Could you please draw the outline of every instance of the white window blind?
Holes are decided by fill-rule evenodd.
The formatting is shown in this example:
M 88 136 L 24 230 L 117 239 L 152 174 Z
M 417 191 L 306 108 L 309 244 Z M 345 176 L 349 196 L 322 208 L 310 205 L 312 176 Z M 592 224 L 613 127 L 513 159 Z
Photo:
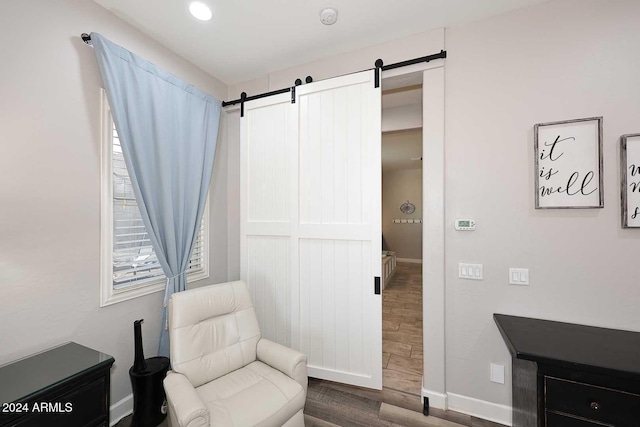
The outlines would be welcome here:
M 114 291 L 156 283 L 166 279 L 158 260 L 141 217 L 135 198 L 129 175 L 124 161 L 122 149 L 115 127 L 112 123 L 112 168 L 113 190 L 113 287 Z M 191 274 L 204 271 L 204 232 L 205 224 L 203 218 L 192 254 L 187 272 Z
M 153 249 L 138 209 L 130 179 L 124 160 L 120 143 L 107 100 L 106 93 L 102 90 L 102 133 L 101 156 L 101 229 L 100 306 L 106 306 L 161 291 L 165 290 L 166 280 Z M 201 225 L 187 271 L 187 283 L 209 278 L 208 255 L 208 236 L 209 208 L 207 200 Z

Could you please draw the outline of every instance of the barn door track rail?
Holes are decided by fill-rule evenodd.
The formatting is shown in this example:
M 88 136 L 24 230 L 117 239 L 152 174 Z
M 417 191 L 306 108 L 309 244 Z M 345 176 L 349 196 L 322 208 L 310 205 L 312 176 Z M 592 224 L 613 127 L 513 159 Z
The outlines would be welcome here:
M 381 71 L 385 71 L 411 65 L 422 63 L 427 63 L 433 60 L 447 58 L 447 53 L 444 49 L 438 53 L 387 65 L 384 65 L 383 59 L 377 59 L 374 64 L 375 76 L 375 80 L 374 84 L 376 88 L 380 86 Z M 295 88 L 303 83 L 300 79 L 296 79 L 294 86 L 250 96 L 247 96 L 246 92 L 242 92 L 240 98 L 234 100 L 222 102 L 222 107 L 241 104 L 241 117 L 244 117 L 244 102 L 284 93 L 291 92 L 291 103 L 295 103 Z M 309 83 L 313 82 L 312 76 L 307 76 L 304 82 Z

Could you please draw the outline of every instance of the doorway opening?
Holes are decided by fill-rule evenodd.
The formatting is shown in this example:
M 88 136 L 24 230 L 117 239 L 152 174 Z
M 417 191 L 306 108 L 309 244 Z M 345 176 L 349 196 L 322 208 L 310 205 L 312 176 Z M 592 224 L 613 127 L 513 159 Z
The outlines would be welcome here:
M 422 123 L 422 73 L 414 73 L 383 80 L 382 94 L 382 282 L 383 388 L 389 391 L 407 393 L 419 399 L 421 395 L 423 371 L 423 321 L 422 254 L 423 186 L 422 168 L 423 146 Z

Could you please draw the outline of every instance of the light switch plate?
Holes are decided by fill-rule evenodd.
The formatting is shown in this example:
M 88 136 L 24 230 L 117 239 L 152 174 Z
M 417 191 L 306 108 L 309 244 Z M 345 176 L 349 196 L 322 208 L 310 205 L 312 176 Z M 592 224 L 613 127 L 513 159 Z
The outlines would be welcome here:
M 509 284 L 516 285 L 525 286 L 529 286 L 529 269 L 523 268 L 509 268 Z
M 483 280 L 483 264 L 475 264 L 459 263 L 459 278 L 471 280 Z

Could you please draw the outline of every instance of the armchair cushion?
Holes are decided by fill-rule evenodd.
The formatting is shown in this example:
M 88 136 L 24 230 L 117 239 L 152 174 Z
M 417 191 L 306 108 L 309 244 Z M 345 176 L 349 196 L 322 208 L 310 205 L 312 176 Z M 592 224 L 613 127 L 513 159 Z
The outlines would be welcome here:
M 307 359 L 306 355 L 266 339 L 263 338 L 258 341 L 257 348 L 257 359 L 274 368 L 280 371 L 300 384 L 306 392 L 308 383 L 307 368 Z
M 197 393 L 209 412 L 211 426 L 221 427 L 234 426 L 246 426 L 279 427 L 283 425 L 299 411 L 304 406 L 306 393 L 300 384 L 281 372 L 259 361 L 256 361 L 226 375 L 197 388 Z

